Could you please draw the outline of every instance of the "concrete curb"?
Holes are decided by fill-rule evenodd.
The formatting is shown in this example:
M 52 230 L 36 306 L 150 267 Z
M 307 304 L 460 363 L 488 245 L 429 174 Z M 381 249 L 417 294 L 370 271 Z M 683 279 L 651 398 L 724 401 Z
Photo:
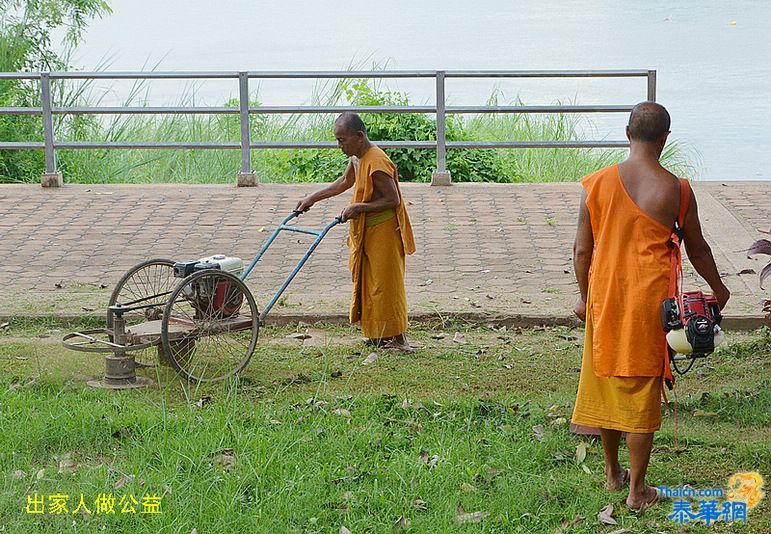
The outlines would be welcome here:
M 509 328 L 528 328 L 548 326 L 560 326 L 581 327 L 582 323 L 574 316 L 541 316 L 516 314 L 512 315 L 490 314 L 478 312 L 426 312 L 410 314 L 410 323 L 422 325 L 452 323 L 465 323 L 473 325 L 488 325 L 505 326 Z M 314 324 L 349 325 L 348 315 L 340 313 L 290 313 L 286 314 L 270 314 L 265 323 L 274 326 L 285 326 L 303 323 Z M 0 315 L 0 323 L 18 321 L 27 321 L 32 322 L 49 320 L 54 323 L 70 324 L 82 321 L 98 321 L 104 317 L 100 314 L 40 314 L 18 315 Z M 733 315 L 724 317 L 722 324 L 727 331 L 752 331 L 764 326 L 764 317 L 760 315 Z

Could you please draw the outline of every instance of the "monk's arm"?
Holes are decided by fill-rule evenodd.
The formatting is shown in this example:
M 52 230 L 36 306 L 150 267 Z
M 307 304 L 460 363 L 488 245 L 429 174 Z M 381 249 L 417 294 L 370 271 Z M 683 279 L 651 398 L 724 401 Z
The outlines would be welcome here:
M 326 187 L 308 196 L 300 201 L 295 208 L 296 211 L 304 212 L 311 208 L 318 201 L 338 195 L 347 190 L 355 184 L 355 170 L 351 161 L 349 161 L 348 165 L 342 176 Z
M 379 212 L 395 208 L 400 204 L 399 192 L 395 180 L 390 176 L 384 172 L 376 170 L 373 174 L 373 192 L 371 200 L 367 202 L 355 203 L 346 207 L 342 214 L 342 220 L 346 221 L 357 216 L 362 213 Z
M 581 299 L 585 304 L 587 297 L 589 272 L 593 253 L 594 243 L 589 212 L 586 206 L 586 191 L 583 189 L 579 210 L 577 230 L 573 248 L 573 264 L 576 277 L 580 291 Z
M 691 194 L 691 201 L 685 218 L 683 230 L 685 246 L 689 260 L 697 272 L 709 285 L 718 301 L 719 307 L 723 308 L 730 297 L 730 292 L 721 279 L 710 247 L 703 236 L 698 215 L 698 208 L 695 195 Z

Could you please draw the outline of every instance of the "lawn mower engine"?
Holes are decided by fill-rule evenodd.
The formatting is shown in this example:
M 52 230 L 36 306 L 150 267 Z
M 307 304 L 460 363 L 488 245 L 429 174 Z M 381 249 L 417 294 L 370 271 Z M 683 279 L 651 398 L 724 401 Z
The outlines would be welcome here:
M 222 318 L 232 317 L 237 314 L 241 307 L 244 297 L 243 292 L 226 279 L 218 279 L 214 277 L 205 277 L 195 280 L 184 288 L 185 295 L 196 310 L 197 319 L 215 316 Z M 216 270 L 229 273 L 238 277 L 243 273 L 244 264 L 240 258 L 221 255 L 213 255 L 199 260 L 176 262 L 173 267 L 173 275 L 178 278 L 185 278 L 196 272 L 206 270 Z
M 724 334 L 720 327 L 720 323 L 722 319 L 717 301 L 713 295 L 706 295 L 700 291 L 694 291 L 685 293 L 673 298 L 665 299 L 662 305 L 661 313 L 663 326 L 669 346 L 679 354 L 695 357 L 702 357 L 713 352 L 716 346 L 724 340 Z

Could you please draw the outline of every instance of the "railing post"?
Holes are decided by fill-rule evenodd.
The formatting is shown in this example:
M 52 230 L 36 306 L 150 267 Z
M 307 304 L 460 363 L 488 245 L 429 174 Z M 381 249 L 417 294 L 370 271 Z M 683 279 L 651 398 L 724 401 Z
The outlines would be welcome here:
M 251 165 L 250 132 L 249 105 L 249 95 L 248 72 L 239 72 L 239 101 L 240 115 L 241 137 L 241 170 L 238 175 L 236 184 L 240 187 L 248 187 L 256 185 L 256 173 L 252 170 Z
M 40 73 L 42 114 L 44 135 L 45 159 L 45 170 L 41 177 L 41 187 L 63 187 L 63 178 L 62 173 L 57 170 L 56 163 L 56 157 L 54 145 L 54 134 L 52 114 L 51 89 L 50 83 L 50 73 Z
M 446 104 L 445 99 L 445 71 L 436 71 L 436 78 L 436 169 L 432 174 L 431 186 L 441 186 L 452 185 L 450 172 L 446 169 L 446 147 L 445 108 Z
M 647 79 L 647 100 L 652 102 L 656 102 L 656 70 L 648 70 Z

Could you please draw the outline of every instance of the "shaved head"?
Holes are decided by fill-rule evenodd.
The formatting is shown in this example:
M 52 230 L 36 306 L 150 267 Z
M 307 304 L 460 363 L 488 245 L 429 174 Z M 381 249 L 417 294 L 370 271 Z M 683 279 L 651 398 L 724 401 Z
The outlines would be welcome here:
M 660 104 L 650 101 L 646 101 L 636 105 L 631 112 L 628 124 L 628 131 L 631 139 L 639 141 L 652 142 L 660 140 L 662 136 L 669 132 L 670 124 L 670 116 L 666 109 Z
M 358 114 L 353 112 L 344 112 L 336 119 L 335 124 L 343 128 L 347 133 L 354 134 L 358 132 L 362 132 L 366 135 L 366 126 Z

